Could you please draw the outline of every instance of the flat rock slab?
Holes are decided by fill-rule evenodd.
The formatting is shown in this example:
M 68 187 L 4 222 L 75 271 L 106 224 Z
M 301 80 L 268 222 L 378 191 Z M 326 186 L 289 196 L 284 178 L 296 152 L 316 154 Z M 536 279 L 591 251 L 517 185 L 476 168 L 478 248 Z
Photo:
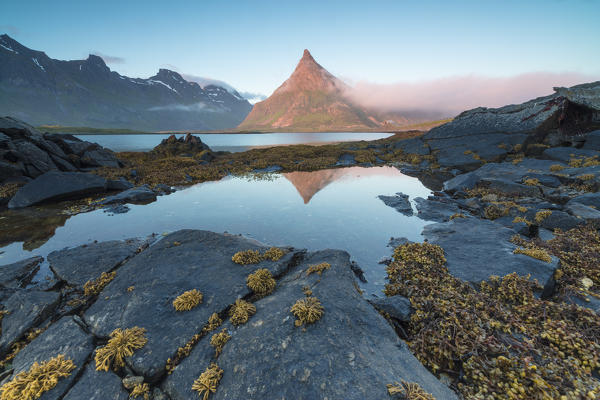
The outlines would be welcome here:
M 24 288 L 32 280 L 39 268 L 40 264 L 44 259 L 41 257 L 38 256 L 30 258 L 18 262 L 6 265 L 0 266 L 0 286 L 6 288 Z
M 580 149 L 572 147 L 556 147 L 544 150 L 543 156 L 549 159 L 559 161 L 568 164 L 571 159 L 575 158 L 579 158 L 599 156 L 598 151 L 589 149 Z
M 565 206 L 565 210 L 572 215 L 579 218 L 596 223 L 600 222 L 600 211 L 596 209 L 577 202 L 572 202 L 574 203 L 569 203 Z
M 12 345 L 18 340 L 30 329 L 48 317 L 56 307 L 60 300 L 60 293 L 54 292 L 46 292 L 34 290 L 17 290 L 6 300 L 2 302 L 3 309 L 9 312 L 1 319 L 2 334 L 0 338 L 0 355 L 6 354 Z
M 414 310 L 412 309 L 410 301 L 408 298 L 398 295 L 387 297 L 374 299 L 369 301 L 375 308 L 379 310 L 387 313 L 391 317 L 404 322 L 410 322 L 410 318 Z
M 110 196 L 101 201 L 100 204 L 106 205 L 113 204 L 125 203 L 138 204 L 146 204 L 156 200 L 157 197 L 155 192 L 154 192 L 147 186 L 141 186 L 139 187 L 131 188 L 112 196 Z
M 111 372 L 100 371 L 96 371 L 95 367 L 95 363 L 91 360 L 82 375 L 74 386 L 67 393 L 63 400 L 129 400 L 129 392 L 125 390 L 119 377 L 115 374 Z
M 598 209 L 600 209 L 600 193 L 585 193 L 587 194 L 580 195 L 575 197 L 568 202 L 568 204 L 577 203 L 582 204 L 588 206 L 592 206 Z
M 265 247 L 252 240 L 238 236 L 218 234 L 206 231 L 182 230 L 171 234 L 132 259 L 118 269 L 115 279 L 103 290 L 98 299 L 85 313 L 84 318 L 95 336 L 108 337 L 114 329 L 138 326 L 147 329 L 148 344 L 127 361 L 137 374 L 146 376 L 151 381 L 157 379 L 164 371 L 165 362 L 195 334 L 200 332 L 212 313 L 223 311 L 238 298 L 250 294 L 246 284 L 247 275 L 260 268 L 268 268 L 275 277 L 287 269 L 295 253 L 290 252 L 277 262 L 267 261 L 252 265 L 239 265 L 232 262 L 231 258 L 236 252 L 251 249 L 265 251 Z M 171 303 L 177 296 L 190 289 L 199 289 L 204 295 L 203 303 L 189 311 L 177 312 Z
M 456 399 L 455 394 L 428 372 L 412 354 L 390 326 L 354 287 L 355 278 L 350 266 L 349 255 L 343 251 L 326 250 L 307 254 L 307 258 L 281 279 L 274 293 L 256 302 L 257 313 L 246 324 L 234 329 L 227 323 L 223 326 L 230 330 L 232 337 L 217 360 L 224 373 L 216 393 L 211 395 L 211 400 L 230 399 L 388 399 L 386 384 L 402 380 L 416 382 L 438 399 Z M 194 381 L 214 359 L 214 350 L 209 344 L 210 336 L 206 336 L 192 351 L 166 380 L 162 389 L 174 400 L 195 399 L 199 395 L 190 389 Z M 296 327 L 290 309 L 297 299 L 303 299 L 303 286 L 309 286 L 325 309 L 321 319 L 305 328 Z M 309 265 L 327 262 L 332 266 L 320 276 L 316 274 L 305 275 Z
M 551 262 L 547 263 L 522 254 L 513 254 L 513 250 L 517 247 L 508 240 L 517 232 L 501 225 L 488 220 L 458 218 L 448 222 L 429 225 L 424 228 L 423 234 L 428 241 L 441 246 L 444 250 L 447 261 L 447 268 L 452 275 L 460 279 L 477 284 L 493 275 L 502 276 L 515 272 L 519 275 L 524 276 L 531 274 L 531 279 L 535 279 L 549 291 L 552 285 L 553 274 L 558 265 L 559 260 L 553 257 Z
M 411 206 L 408 195 L 401 193 L 396 193 L 396 195 L 392 196 L 383 195 L 379 195 L 378 198 L 383 201 L 386 205 L 395 209 L 399 212 L 405 215 L 409 216 L 413 214 L 412 206 Z
M 21 208 L 47 202 L 79 198 L 89 195 L 99 193 L 104 191 L 106 187 L 106 180 L 98 175 L 76 172 L 68 172 L 50 171 L 40 176 L 23 186 L 8 203 L 8 208 Z
M 439 222 L 448 221 L 452 215 L 460 213 L 460 209 L 456 204 L 449 201 L 444 201 L 432 199 L 425 199 L 418 197 L 415 201 L 418 212 L 417 216 L 423 220 Z
M 69 249 L 55 251 L 49 254 L 47 258 L 51 268 L 58 278 L 72 285 L 82 286 L 88 281 L 98 278 L 102 272 L 106 272 L 110 271 L 122 262 L 136 254 L 145 241 L 138 239 L 129 239 L 122 241 L 119 240 L 88 244 Z
M 69 389 L 80 372 L 86 365 L 86 363 L 94 348 L 92 337 L 88 335 L 73 321 L 72 317 L 66 316 L 55 323 L 17 354 L 12 364 L 14 371 L 11 379 L 20 372 L 28 370 L 34 362 L 43 362 L 64 353 L 66 359 L 71 359 L 74 363 L 76 367 L 69 376 L 59 380 L 57 385 L 52 389 L 44 393 L 39 399 L 42 400 L 53 400 L 62 399 L 65 394 Z

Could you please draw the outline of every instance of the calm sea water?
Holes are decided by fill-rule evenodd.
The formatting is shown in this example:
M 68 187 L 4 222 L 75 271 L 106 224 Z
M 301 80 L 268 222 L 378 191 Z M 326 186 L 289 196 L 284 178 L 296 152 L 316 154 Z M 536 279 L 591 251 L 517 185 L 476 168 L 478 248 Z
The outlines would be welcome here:
M 49 229 L 41 219 L 28 216 L 33 210 L 8 211 L 0 215 L 0 224 L 4 221 L 11 226 L 0 228 L 4 247 L 0 248 L 0 264 L 5 264 L 36 255 L 46 256 L 50 251 L 91 242 L 146 236 L 153 233 L 160 234 L 186 228 L 242 234 L 270 245 L 286 245 L 313 250 L 329 248 L 346 250 L 363 269 L 369 282 L 362 286 L 368 293 L 380 295 L 385 281 L 385 267 L 377 263 L 382 257 L 390 255 L 392 250 L 386 245 L 391 237 L 406 237 L 411 240 L 420 241 L 422 228 L 428 223 L 414 216 L 408 217 L 385 205 L 376 197 L 381 194 L 391 195 L 397 192 L 408 194 L 411 198 L 428 196 L 431 192 L 416 179 L 402 174 L 396 168 L 388 167 L 361 168 L 353 167 L 311 172 L 297 172 L 273 175 L 271 180 L 254 180 L 238 177 L 227 177 L 220 181 L 201 183 L 160 198 L 156 202 L 146 205 L 129 205 L 130 212 L 112 215 L 101 210 L 76 215 L 69 218 L 48 217 L 48 222 L 56 224 Z M 32 226 L 25 226 L 28 217 Z M 11 234 L 15 235 L 14 242 L 9 239 Z
M 365 140 L 375 140 L 392 136 L 388 133 L 358 132 L 340 132 L 326 133 L 274 133 L 252 134 L 194 134 L 215 151 L 225 151 L 236 152 L 245 151 L 251 148 L 280 145 L 301 144 L 312 144 L 336 142 L 345 142 Z M 116 152 L 127 151 L 149 151 L 170 135 L 166 134 L 144 134 L 134 135 L 113 134 L 109 135 L 74 135 L 85 141 L 95 142 Z M 175 135 L 179 137 L 184 135 Z

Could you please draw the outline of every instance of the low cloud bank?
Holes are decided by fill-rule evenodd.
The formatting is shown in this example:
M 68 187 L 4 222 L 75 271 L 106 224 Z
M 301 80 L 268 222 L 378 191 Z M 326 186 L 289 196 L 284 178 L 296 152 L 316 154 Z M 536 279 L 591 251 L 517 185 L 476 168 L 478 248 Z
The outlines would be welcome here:
M 126 60 L 122 57 L 106 55 L 96 51 L 91 53 L 92 54 L 102 58 L 106 64 L 124 64 Z
M 161 106 L 157 106 L 149 108 L 148 111 L 174 111 L 197 112 L 223 112 L 224 110 L 211 107 L 202 102 L 187 104 L 172 104 Z
M 488 107 L 498 107 L 509 104 L 521 103 L 534 98 L 551 94 L 554 86 L 570 86 L 593 81 L 598 78 L 570 72 L 563 73 L 533 72 L 503 78 L 474 75 L 451 77 L 411 83 L 407 82 L 400 82 L 392 84 L 378 84 L 365 81 L 357 82 L 348 89 L 346 95 L 355 102 L 365 107 L 384 112 L 401 112 L 407 114 L 435 114 L 441 117 L 452 117 L 465 110 L 481 106 Z

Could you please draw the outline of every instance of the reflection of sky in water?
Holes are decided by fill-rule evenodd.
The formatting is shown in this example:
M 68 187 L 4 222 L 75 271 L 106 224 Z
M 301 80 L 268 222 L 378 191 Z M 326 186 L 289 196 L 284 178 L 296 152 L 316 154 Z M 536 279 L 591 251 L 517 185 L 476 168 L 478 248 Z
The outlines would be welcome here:
M 253 134 L 194 134 L 215 151 L 230 151 L 235 152 L 244 151 L 251 147 L 262 146 L 314 143 L 367 140 L 374 140 L 392 136 L 388 133 L 333 132 L 329 133 L 318 132 L 320 133 L 275 133 Z M 158 145 L 162 139 L 168 138 L 169 134 L 157 134 L 119 135 L 75 135 L 81 139 L 97 143 L 114 151 L 148 151 Z
M 6 253 L 0 256 L 0 263 L 4 264 L 37 254 L 44 255 L 56 249 L 78 245 L 95 240 L 101 241 L 174 231 L 183 228 L 202 229 L 246 235 L 270 245 L 286 245 L 313 250 L 331 248 L 347 250 L 364 271 L 369 283 L 363 286 L 370 292 L 381 292 L 385 276 L 384 266 L 378 264 L 379 259 L 392 253 L 386 246 L 391 237 L 406 237 L 412 240 L 421 240 L 420 234 L 426 222 L 416 217 L 406 217 L 383 203 L 376 195 L 403 192 L 412 198 L 428 196 L 430 192 L 417 179 L 403 175 L 393 167 L 362 168 L 354 167 L 333 171 L 318 171 L 293 179 L 296 187 L 285 177 L 277 174 L 274 180 L 250 181 L 243 178 L 228 177 L 221 181 L 202 183 L 167 196 L 159 197 L 158 201 L 147 205 L 130 205 L 129 213 L 110 216 L 101 210 L 77 215 L 67 220 L 65 226 L 57 228 L 54 236 L 46 243 L 32 252 L 23 251 L 21 243 L 14 243 L 2 249 Z M 301 192 L 313 195 L 308 204 L 304 203 Z

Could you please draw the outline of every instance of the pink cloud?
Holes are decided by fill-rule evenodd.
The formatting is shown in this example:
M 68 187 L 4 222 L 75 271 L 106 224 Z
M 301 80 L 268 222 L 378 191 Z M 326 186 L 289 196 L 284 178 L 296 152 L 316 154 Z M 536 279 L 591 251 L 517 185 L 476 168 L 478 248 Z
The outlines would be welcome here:
M 538 97 L 552 94 L 554 86 L 571 86 L 582 83 L 594 81 L 599 78 L 571 72 L 562 73 L 540 72 L 531 72 L 508 77 L 487 77 L 479 75 L 458 76 L 411 83 L 407 82 L 401 82 L 390 84 L 378 84 L 365 81 L 358 82 L 349 89 L 347 94 L 354 102 L 371 109 L 387 112 L 395 112 L 437 114 L 441 116 L 454 116 L 465 110 L 481 106 L 488 107 L 498 107 L 503 105 L 520 103 Z

